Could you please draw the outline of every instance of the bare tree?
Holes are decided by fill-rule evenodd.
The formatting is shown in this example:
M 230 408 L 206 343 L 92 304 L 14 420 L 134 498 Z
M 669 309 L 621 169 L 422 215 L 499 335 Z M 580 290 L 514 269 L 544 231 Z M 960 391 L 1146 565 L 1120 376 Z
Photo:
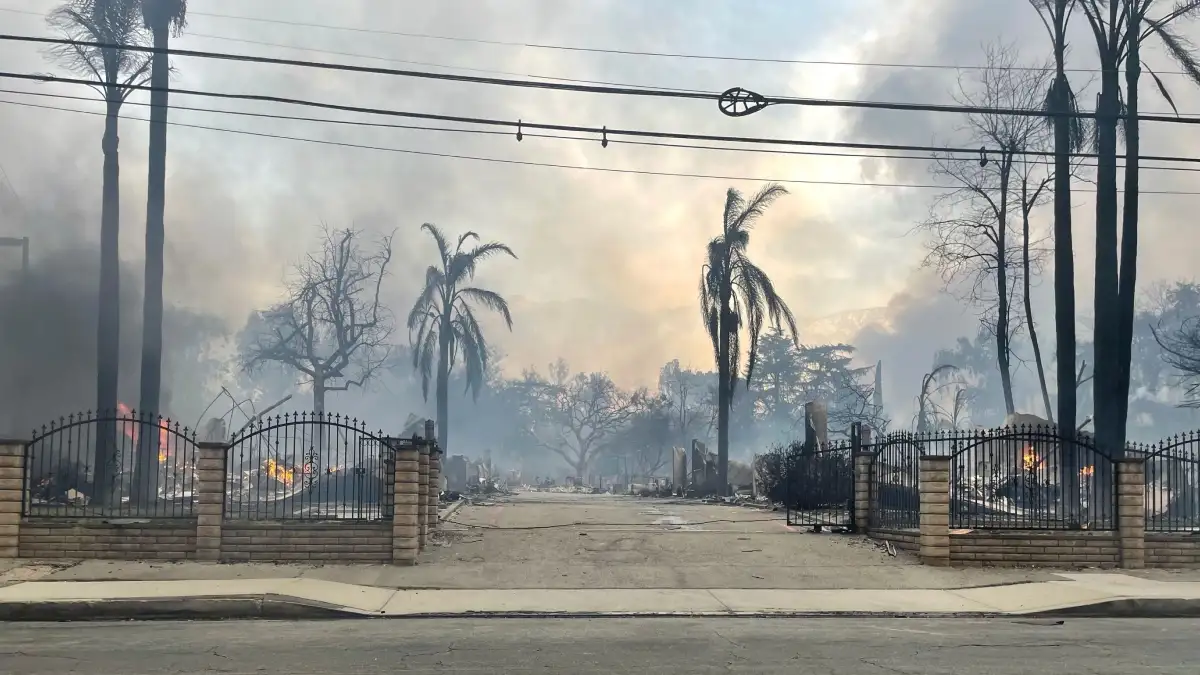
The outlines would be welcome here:
M 946 415 L 945 408 L 936 402 L 935 398 L 949 387 L 961 385 L 961 380 L 957 376 L 959 370 L 955 365 L 943 364 L 937 366 L 923 377 L 919 394 L 917 399 L 918 409 L 915 416 L 916 430 L 919 433 L 934 431 L 943 425 L 941 421 Z M 961 413 L 960 408 L 965 409 L 966 398 L 964 396 L 960 402 L 960 395 L 955 393 L 952 413 L 953 423 L 957 425 Z M 965 391 L 959 386 L 958 391 Z
M 533 435 L 537 443 L 562 458 L 575 470 L 577 477 L 583 478 L 594 459 L 605 447 L 608 440 L 622 430 L 641 409 L 646 398 L 645 393 L 640 391 L 631 393 L 623 391 L 605 373 L 578 373 L 571 376 L 565 362 L 561 360 L 551 366 L 550 378 L 542 383 L 537 394 L 540 410 L 534 425 Z
M 1178 327 L 1164 330 L 1163 326 L 1151 327 L 1155 340 L 1163 350 L 1162 360 L 1180 372 L 1182 382 L 1186 388 L 1185 399 L 1182 407 L 1200 408 L 1200 317 L 1191 317 L 1184 320 Z
M 701 373 L 683 369 L 678 360 L 674 360 L 663 366 L 660 372 L 658 388 L 671 422 L 676 444 L 683 446 L 687 444 L 691 438 L 702 436 L 706 438 L 710 435 L 715 420 L 714 411 L 708 403 L 709 396 L 706 381 L 710 378 Z
M 1038 150 L 1048 141 L 1044 125 L 1038 117 L 980 113 L 969 115 L 963 131 L 982 147 L 978 158 L 949 153 L 938 157 L 932 170 L 936 176 L 954 186 L 934 202 L 930 218 L 921 225 L 930 238 L 925 264 L 939 270 L 948 286 L 965 289 L 965 299 L 980 308 L 982 323 L 996 341 L 997 361 L 1007 413 L 1015 412 L 1012 382 L 1013 338 L 1022 326 L 1013 308 L 1023 286 L 1022 277 L 1028 277 L 1046 252 L 1031 244 L 1027 214 L 1043 200 L 1046 185 L 1053 180 L 1051 165 L 1038 166 L 1023 157 L 1025 152 Z M 1041 110 L 1048 69 L 1020 69 L 1014 49 L 993 44 L 985 49 L 987 67 L 960 83 L 955 98 L 959 104 L 977 108 Z M 1010 220 L 1013 210 L 1022 217 L 1025 228 L 1014 233 Z M 1046 386 L 1038 347 L 1039 376 Z
M 295 277 L 288 285 L 288 299 L 259 314 L 260 326 L 242 356 L 242 366 L 250 372 L 271 364 L 294 369 L 312 385 L 314 413 L 324 414 L 326 393 L 360 387 L 378 372 L 390 353 L 389 340 L 394 327 L 393 316 L 380 302 L 380 290 L 392 258 L 392 236 L 386 236 L 370 251 L 359 246 L 363 235 L 354 228 L 335 231 L 325 229 L 320 252 L 308 255 L 295 269 Z

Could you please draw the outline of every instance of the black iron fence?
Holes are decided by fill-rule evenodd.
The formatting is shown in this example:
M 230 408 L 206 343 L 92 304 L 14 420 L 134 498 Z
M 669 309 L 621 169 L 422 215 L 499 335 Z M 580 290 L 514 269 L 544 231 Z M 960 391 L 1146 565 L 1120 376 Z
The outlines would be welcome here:
M 1167 439 L 1155 445 L 1144 448 L 1146 484 L 1146 530 L 1162 532 L 1200 532 L 1200 433 L 1193 431 Z
M 872 479 L 870 486 L 870 527 L 885 529 L 911 529 L 919 527 L 919 463 L 921 448 L 912 433 L 893 433 L 863 447 L 863 452 L 873 452 Z
M 82 518 L 177 518 L 193 516 L 196 449 L 196 436 L 194 431 L 156 415 L 145 414 L 123 409 L 94 413 L 90 411 L 61 418 L 34 431 L 31 441 L 25 447 L 25 495 L 22 512 L 27 516 L 52 516 Z
M 1113 459 L 1097 450 L 1090 436 L 1081 434 L 1069 440 L 1061 439 L 1053 427 L 1018 426 L 997 429 L 929 434 L 920 439 L 923 453 L 950 457 L 950 524 L 952 528 L 1034 530 L 1079 529 L 1116 529 L 1116 471 Z
M 807 526 L 854 527 L 854 472 L 851 443 L 837 442 L 823 447 L 808 447 L 801 443 L 790 446 L 785 453 L 785 469 L 784 492 L 787 521 L 789 525 Z
M 338 414 L 286 413 L 261 420 L 233 437 L 227 457 L 226 517 L 232 519 L 267 520 L 378 520 L 391 518 L 393 511 L 389 473 L 394 469 L 394 451 L 400 441 L 385 436 L 382 432 L 369 433 L 364 422 Z

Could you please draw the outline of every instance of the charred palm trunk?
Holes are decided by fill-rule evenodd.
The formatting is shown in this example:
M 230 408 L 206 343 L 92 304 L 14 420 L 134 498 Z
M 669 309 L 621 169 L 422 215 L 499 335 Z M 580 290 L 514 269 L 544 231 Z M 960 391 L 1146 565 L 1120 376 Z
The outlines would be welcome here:
M 1116 166 L 1119 76 L 1115 60 L 1105 58 L 1103 63 L 1102 86 L 1097 113 L 1098 164 L 1097 169 L 1095 279 L 1094 311 L 1095 315 L 1094 342 L 1095 357 L 1093 387 L 1094 415 L 1097 445 L 1107 454 L 1114 456 L 1120 449 L 1122 423 L 1116 418 L 1120 414 L 1119 357 L 1119 301 L 1117 243 L 1117 187 Z
M 1051 100 L 1054 122 L 1055 169 L 1054 184 L 1054 266 L 1057 414 L 1061 453 L 1060 470 L 1064 504 L 1067 510 L 1068 522 L 1078 522 L 1079 493 L 1078 456 L 1073 441 L 1077 424 L 1076 317 L 1074 278 L 1073 237 L 1071 205 L 1071 173 L 1072 129 L 1077 123 L 1066 115 L 1072 111 L 1069 84 L 1065 71 L 1066 21 L 1069 0 L 1056 0 L 1054 47 L 1056 74 Z
M 153 26 L 155 52 L 152 58 L 150 130 L 148 152 L 148 173 L 142 351 L 140 382 L 140 410 L 154 420 L 160 412 L 165 228 L 165 174 L 166 170 L 169 67 L 167 49 L 169 45 L 169 25 Z M 137 466 L 135 473 L 135 503 L 146 504 L 157 496 L 158 450 L 153 443 L 158 437 L 157 431 L 140 435 Z
M 98 291 L 97 359 L 97 416 L 99 420 L 93 458 L 94 475 L 91 498 L 98 507 L 110 504 L 116 471 L 117 427 L 115 419 L 118 404 L 120 263 L 119 256 L 120 201 L 119 170 L 119 114 L 123 92 L 109 86 L 106 90 L 106 115 L 103 141 L 102 212 L 100 239 L 100 275 Z
M 1118 443 L 1117 450 L 1123 457 L 1127 430 L 1131 360 L 1137 269 L 1139 201 L 1139 165 L 1140 139 L 1138 119 L 1139 100 L 1138 87 L 1140 76 L 1140 56 L 1139 31 L 1143 22 L 1136 2 L 1128 2 L 1128 53 L 1125 72 L 1126 85 L 1125 158 L 1125 189 L 1119 272 L 1117 317 L 1119 342 L 1117 346 L 1117 370 L 1114 385 L 1115 398 L 1113 402 L 1116 418 L 1113 431 L 1114 441 Z
M 736 330 L 734 319 L 729 307 L 733 289 L 727 272 L 721 286 L 720 303 L 718 366 L 718 435 L 717 485 L 720 493 L 723 497 L 728 483 L 729 429 L 733 392 L 733 382 L 736 374 L 732 372 L 731 331 Z
M 436 414 L 438 427 L 437 434 L 439 447 L 443 453 L 447 453 L 448 443 L 448 425 L 449 419 L 448 390 L 450 370 L 450 350 L 452 334 L 452 328 L 450 324 L 451 308 L 443 308 L 443 312 L 439 334 L 439 358 L 436 385 Z

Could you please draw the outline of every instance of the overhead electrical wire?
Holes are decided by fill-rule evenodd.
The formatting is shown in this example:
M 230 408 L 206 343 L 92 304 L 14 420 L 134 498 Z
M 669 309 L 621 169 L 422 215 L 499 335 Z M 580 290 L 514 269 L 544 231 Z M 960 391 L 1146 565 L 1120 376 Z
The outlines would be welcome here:
M 171 55 L 217 60 L 307 68 L 498 86 L 623 96 L 721 102 L 725 94 L 659 89 L 620 87 L 512 79 L 406 70 L 347 64 L 339 64 L 174 48 L 170 49 L 43 37 L 0 34 L 0 40 L 38 44 L 127 50 L 142 53 L 165 53 Z M 1019 117 L 1068 117 L 1093 119 L 1097 113 L 1090 111 L 1064 113 L 1039 110 L 939 104 L 921 104 L 795 97 L 760 97 L 765 106 L 784 105 L 901 111 L 964 114 L 984 114 Z M 1200 117 L 1143 114 L 1138 116 L 1138 121 L 1167 123 L 1200 124 Z
M 884 62 L 798 59 L 629 50 L 541 43 L 472 38 L 333 25 L 277 19 L 192 11 L 188 16 L 201 16 L 231 20 L 267 23 L 297 27 L 442 41 L 460 42 L 509 47 L 602 54 L 678 59 L 779 64 L 887 68 L 904 69 L 965 70 L 1000 70 L 1041 72 L 1053 70 L 1049 68 L 1012 66 L 1000 68 L 982 65 L 925 64 Z M 1080 73 L 1099 73 L 1101 69 L 1067 68 L 1065 72 Z M 1160 75 L 1189 75 L 1182 71 L 1155 71 Z
M 660 89 L 705 93 L 705 90 L 619 82 L 615 81 L 560 77 L 500 70 L 394 58 L 351 52 L 330 50 L 307 46 L 293 45 L 210 34 L 188 30 L 185 36 L 207 39 L 292 50 L 371 60 L 389 63 L 493 74 L 546 80 L 621 87 Z M 0 7 L 0 11 L 43 17 L 45 13 Z
M 188 16 L 195 16 L 334 31 L 436 41 L 445 41 L 507 47 L 673 59 L 702 60 L 790 65 L 804 65 L 924 70 L 978 71 L 989 70 L 1047 72 L 1054 69 L 1048 67 L 957 64 L 905 63 L 880 61 L 855 61 L 783 58 L 628 50 L 543 43 L 512 41 L 387 30 L 248 16 L 196 11 L 189 11 Z M 44 17 L 46 13 L 1 7 L 0 11 Z M 1099 68 L 1065 68 L 1067 73 L 1101 73 Z M 1182 71 L 1155 71 L 1160 75 L 1191 76 Z M 186 35 L 202 36 L 189 30 Z M 293 47 L 297 49 L 309 49 L 304 47 Z
M 748 181 L 769 183 L 886 188 L 912 189 L 957 190 L 960 186 L 924 184 L 884 183 L 870 183 L 857 181 L 838 181 L 689 173 L 600 167 L 488 157 L 390 147 L 311 138 L 168 121 L 170 126 L 228 133 L 253 137 L 286 140 L 331 146 L 488 163 L 603 173 L 732 181 Z M 0 100 L 0 104 L 13 105 L 37 109 L 52 110 L 103 117 L 106 113 L 21 102 Z M 1200 196 L 1200 192 L 1165 190 L 1141 190 L 1140 195 L 1177 195 Z M 130 120 L 149 122 L 147 118 L 123 117 Z M 1086 193 L 1096 191 L 1076 188 L 1074 192 Z
M 905 155 L 858 152 L 824 152 L 800 150 L 784 150 L 756 147 L 741 147 L 617 139 L 610 139 L 610 143 L 637 146 L 710 151 L 795 156 L 828 157 L 868 159 L 934 161 L 941 159 L 937 154 L 949 152 L 977 154 L 978 149 L 876 145 L 876 149 L 908 148 L 929 154 Z M 491 129 L 476 129 L 460 127 L 440 127 L 287 115 L 170 104 L 167 108 L 174 110 L 286 121 L 296 121 L 345 126 L 513 137 L 514 132 Z M 523 137 L 586 142 L 595 142 L 593 135 L 600 135 L 605 129 L 593 127 L 573 127 L 576 131 L 590 136 L 570 136 L 522 131 Z M 0 93 L 96 103 L 102 102 L 94 97 L 17 90 L 0 88 Z M 1141 156 L 1139 160 L 1180 162 L 1200 165 L 1200 157 Z M 1169 171 L 1200 172 L 1200 166 L 1153 166 L 1140 165 L 1139 169 L 1145 171 Z M 457 120 L 470 119 L 472 123 L 504 124 L 506 121 L 481 118 L 453 118 Z M 151 107 L 150 103 L 126 100 L 124 106 Z M 792 141 L 797 144 L 815 143 L 824 146 L 841 144 L 826 142 Z M 1071 158 L 1095 158 L 1096 154 L 1076 153 Z M 1054 154 L 1049 151 L 1032 153 L 1047 158 Z M 1084 168 L 1095 168 L 1095 163 L 1079 163 Z M 525 128 L 536 128 L 541 125 L 525 123 Z M 404 111 L 386 111 L 392 114 L 405 115 Z M 515 127 L 520 123 L 507 122 Z M 610 130 L 614 135 L 621 130 Z M 74 109 L 52 108 L 67 111 Z

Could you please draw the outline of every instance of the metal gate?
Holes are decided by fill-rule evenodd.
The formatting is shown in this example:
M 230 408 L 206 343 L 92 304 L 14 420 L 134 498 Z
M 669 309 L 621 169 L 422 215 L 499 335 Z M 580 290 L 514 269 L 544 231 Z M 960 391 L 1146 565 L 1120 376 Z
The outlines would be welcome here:
M 851 531 L 855 530 L 854 511 L 854 473 L 851 447 L 849 443 L 839 443 L 815 451 L 799 448 L 787 458 L 786 501 L 788 526 L 812 527 L 815 532 L 825 527 Z

